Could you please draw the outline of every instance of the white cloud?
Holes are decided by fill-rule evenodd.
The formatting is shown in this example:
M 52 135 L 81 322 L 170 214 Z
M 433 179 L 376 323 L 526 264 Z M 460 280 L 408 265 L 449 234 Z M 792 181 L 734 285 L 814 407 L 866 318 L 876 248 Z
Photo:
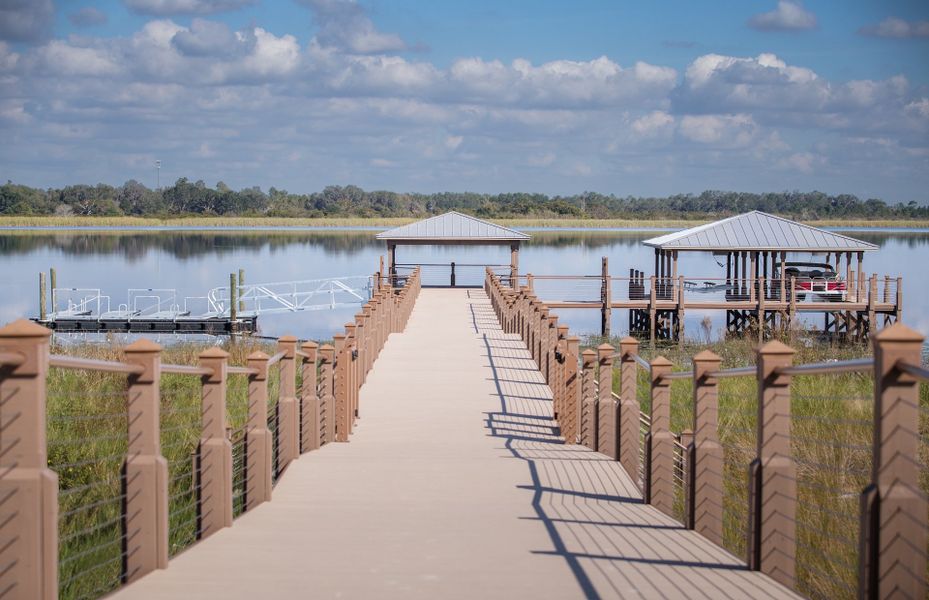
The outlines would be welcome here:
M 48 37 L 54 18 L 54 6 L 52 0 L 3 0 L 0 4 L 0 40 L 5 40 L 21 42 L 35 42 Z
M 682 118 L 679 125 L 679 132 L 685 138 L 699 143 L 717 145 L 725 147 L 742 147 L 750 143 L 755 137 L 758 131 L 758 126 L 750 115 L 741 114 L 733 115 L 687 115 Z
M 800 2 L 791 0 L 779 0 L 774 10 L 753 16 L 748 23 L 750 27 L 762 31 L 785 31 L 814 29 L 817 25 L 816 15 L 805 9 Z
M 641 137 L 661 137 L 669 134 L 673 131 L 675 120 L 673 116 L 663 111 L 654 111 L 633 121 L 631 125 L 632 130 Z
M 77 46 L 61 40 L 53 40 L 38 50 L 37 57 L 39 64 L 45 69 L 56 74 L 66 76 L 88 76 L 92 77 L 111 76 L 119 73 L 121 69 L 120 65 L 106 49 L 102 48 Z
M 913 21 L 909 21 L 891 16 L 886 18 L 878 24 L 865 26 L 858 30 L 859 34 L 877 37 L 902 39 L 903 38 L 922 38 L 929 37 L 929 21 L 925 20 Z
M 356 54 L 373 54 L 405 50 L 408 46 L 400 37 L 394 34 L 378 32 L 362 8 L 355 0 L 297 0 L 302 4 L 311 8 L 320 28 L 316 38 L 320 45 L 338 48 Z
M 206 15 L 229 11 L 236 10 L 255 3 L 255 0 L 123 0 L 124 4 L 131 10 L 140 14 L 156 16 L 187 15 Z

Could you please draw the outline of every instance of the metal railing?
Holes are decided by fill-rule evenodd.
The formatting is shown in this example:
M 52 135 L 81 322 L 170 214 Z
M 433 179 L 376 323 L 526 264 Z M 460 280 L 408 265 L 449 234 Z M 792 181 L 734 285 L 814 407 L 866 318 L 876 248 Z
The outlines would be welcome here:
M 272 498 L 273 484 L 300 455 L 333 441 L 347 441 L 359 411 L 358 392 L 390 333 L 404 330 L 419 291 L 419 271 L 414 271 L 401 288 L 380 286 L 344 331 L 334 337 L 336 346 L 302 343 L 292 336 L 279 338 L 274 356 L 258 351 L 249 355 L 244 366 L 229 366 L 229 354 L 216 346 L 200 353 L 197 364 L 162 364 L 162 347 L 144 338 L 126 347 L 117 361 L 50 354 L 50 330 L 23 319 L 0 329 L 0 490 L 5 518 L 0 521 L 0 536 L 9 541 L 0 548 L 0 595 L 18 598 L 94 598 L 166 566 L 170 558 L 193 543 L 233 524 L 233 518 Z
M 929 555 L 928 488 L 929 433 L 919 430 L 929 422 L 929 407 L 920 406 L 920 382 L 929 382 L 929 370 L 921 362 L 923 337 L 899 322 L 873 336 L 874 358 L 793 365 L 794 350 L 777 341 L 759 347 L 755 366 L 721 369 L 721 359 L 707 350 L 693 357 L 693 368 L 674 372 L 672 363 L 661 356 L 648 362 L 638 354 L 639 342 L 631 337 L 621 340 L 619 351 L 606 344 L 579 352 L 576 342 L 529 286 L 509 287 L 488 270 L 485 287 L 505 332 L 520 334 L 553 390 L 556 416 L 566 441 L 576 442 L 616 459 L 641 486 L 645 501 L 724 548 L 736 536 L 750 569 L 762 571 L 787 586 L 817 597 L 925 597 Z M 689 384 L 689 423 L 677 432 L 672 431 L 672 383 Z M 820 391 L 845 376 L 873 391 L 873 399 Z M 612 392 L 614 359 L 619 359 L 619 393 Z M 581 385 L 566 386 L 566 374 L 574 372 Z M 551 371 L 548 355 L 560 356 L 559 367 Z M 721 385 L 732 386 L 733 393 L 720 400 Z M 732 510 L 734 497 L 743 510 Z

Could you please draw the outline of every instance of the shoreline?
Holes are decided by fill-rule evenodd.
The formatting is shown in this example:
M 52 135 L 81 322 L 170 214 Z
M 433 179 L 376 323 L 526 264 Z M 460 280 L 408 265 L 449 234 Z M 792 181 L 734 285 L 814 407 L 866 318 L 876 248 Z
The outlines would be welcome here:
M 181 217 L 169 219 L 134 217 L 66 217 L 44 216 L 0 216 L 0 231 L 52 231 L 163 230 L 167 231 L 183 229 L 194 230 L 348 230 L 369 231 L 386 229 L 414 222 L 415 218 L 359 218 L 353 217 L 319 218 L 235 217 Z M 702 219 L 498 219 L 492 221 L 504 226 L 532 229 L 577 230 L 621 230 L 632 231 L 686 228 L 710 222 L 712 218 Z M 849 219 L 823 219 L 800 221 L 810 226 L 846 230 L 916 230 L 929 228 L 929 220 Z

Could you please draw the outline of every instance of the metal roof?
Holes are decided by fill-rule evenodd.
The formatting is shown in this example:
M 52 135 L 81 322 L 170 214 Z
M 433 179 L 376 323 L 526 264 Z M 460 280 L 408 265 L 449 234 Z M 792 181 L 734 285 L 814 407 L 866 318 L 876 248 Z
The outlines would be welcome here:
M 664 250 L 706 250 L 824 252 L 847 251 L 870 251 L 879 249 L 876 245 L 758 211 L 747 213 L 650 239 L 642 242 L 646 245 Z
M 436 243 L 468 241 L 509 242 L 528 240 L 530 236 L 524 233 L 453 211 L 385 231 L 375 235 L 378 240 L 432 242 Z

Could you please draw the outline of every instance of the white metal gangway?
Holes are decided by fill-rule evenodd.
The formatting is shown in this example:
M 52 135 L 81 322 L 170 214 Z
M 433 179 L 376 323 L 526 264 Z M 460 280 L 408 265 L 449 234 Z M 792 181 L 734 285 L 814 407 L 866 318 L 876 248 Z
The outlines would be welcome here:
M 229 286 L 214 287 L 203 296 L 179 296 L 176 288 L 131 288 L 127 290 L 126 302 L 117 304 L 111 295 L 104 294 L 101 288 L 53 288 L 51 310 L 46 317 L 47 321 L 70 320 L 137 320 L 154 321 L 250 318 L 263 314 L 332 309 L 363 304 L 370 298 L 374 283 L 372 277 L 362 275 L 280 282 L 245 284 L 235 287 L 233 312 Z

